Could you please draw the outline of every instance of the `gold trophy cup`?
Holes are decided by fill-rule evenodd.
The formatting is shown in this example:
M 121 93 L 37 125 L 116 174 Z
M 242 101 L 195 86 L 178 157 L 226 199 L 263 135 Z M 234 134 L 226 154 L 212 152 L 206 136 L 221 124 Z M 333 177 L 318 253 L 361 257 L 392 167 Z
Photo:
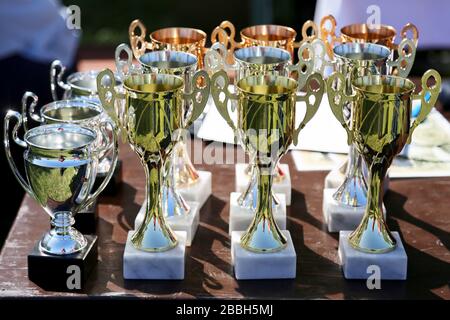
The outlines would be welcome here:
M 354 142 L 359 153 L 365 158 L 369 172 L 368 193 L 367 204 L 364 216 L 359 226 L 349 237 L 349 243 L 357 250 L 370 253 L 383 253 L 395 249 L 397 243 L 388 228 L 382 214 L 383 182 L 385 175 L 395 156 L 401 151 L 405 144 L 410 142 L 413 131 L 427 116 L 436 102 L 440 90 L 441 76 L 434 70 L 429 70 L 422 76 L 422 91 L 417 95 L 413 94 L 415 86 L 411 80 L 394 76 L 372 75 L 365 76 L 354 79 L 352 83 L 354 94 L 349 96 L 345 91 L 345 79 L 341 73 L 333 73 L 327 81 L 327 89 L 330 105 L 334 115 L 347 131 L 349 143 Z M 415 98 L 421 100 L 421 112 L 411 125 L 411 114 L 412 102 Z M 349 102 L 353 103 L 352 107 L 351 126 L 347 125 L 343 113 L 343 105 Z M 428 83 L 430 78 L 435 78 L 435 85 L 430 87 Z
M 140 159 L 145 171 L 146 181 L 145 218 L 130 239 L 135 248 L 146 251 L 159 252 L 171 249 L 178 244 L 174 234 L 165 221 L 163 212 L 162 201 L 163 188 L 166 177 L 166 163 L 170 156 L 183 124 L 183 116 L 187 111 L 191 115 L 186 123 L 191 124 L 202 113 L 209 95 L 209 77 L 205 71 L 197 73 L 192 80 L 193 91 L 189 93 L 183 93 L 184 82 L 182 78 L 174 75 L 149 73 L 145 74 L 132 74 L 123 81 L 124 92 L 115 92 L 114 74 L 107 68 L 98 75 L 97 82 L 99 96 L 103 106 L 126 135 L 129 143 Z M 184 106 L 192 106 L 190 111 L 184 110 Z M 124 102 L 124 107 L 119 109 L 120 102 Z M 198 87 L 199 82 L 203 83 L 204 87 Z M 183 102 L 190 99 L 191 103 Z
M 306 86 L 307 90 L 306 95 L 299 95 L 297 91 L 298 83 L 290 78 L 271 74 L 250 76 L 242 79 L 237 83 L 237 95 L 229 91 L 229 80 L 224 70 L 214 73 L 211 80 L 212 84 L 211 90 L 214 101 L 219 112 L 229 125 L 237 134 L 244 149 L 255 161 L 258 180 L 258 192 L 255 216 L 251 224 L 241 239 L 241 246 L 249 251 L 265 253 L 278 251 L 284 249 L 286 245 L 286 239 L 279 229 L 274 219 L 272 209 L 272 185 L 274 169 L 279 160 L 287 151 L 292 142 L 297 143 L 299 132 L 315 114 L 321 101 L 324 89 L 324 83 L 320 74 L 314 74 L 309 77 Z M 304 119 L 296 129 L 295 124 L 296 101 L 304 101 L 307 107 Z M 237 100 L 237 110 L 238 116 L 237 125 L 234 124 L 230 117 L 227 104 L 229 99 Z M 313 90 L 313 83 L 317 84 L 317 88 Z
M 138 19 L 137 20 L 132 21 L 129 27 L 129 32 L 130 44 L 135 57 L 138 59 L 148 50 L 152 51 L 165 50 L 189 52 L 197 57 L 199 69 L 203 67 L 203 56 L 205 48 L 207 34 L 203 31 L 198 29 L 182 27 L 175 27 L 160 29 L 149 34 L 150 41 L 146 41 L 146 34 L 147 30 L 144 24 Z

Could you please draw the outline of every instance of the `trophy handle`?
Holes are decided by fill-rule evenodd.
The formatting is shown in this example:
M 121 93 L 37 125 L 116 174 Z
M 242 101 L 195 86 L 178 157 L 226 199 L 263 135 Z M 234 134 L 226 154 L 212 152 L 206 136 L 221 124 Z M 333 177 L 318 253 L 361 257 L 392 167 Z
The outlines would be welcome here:
M 115 78 L 113 72 L 109 69 L 105 69 L 97 75 L 97 89 L 100 101 L 105 111 L 116 124 L 116 125 L 120 127 L 119 119 L 115 111 L 115 101 L 117 96 L 115 88 L 116 84 Z
M 235 41 L 235 34 L 236 36 L 235 26 L 229 21 L 226 20 L 221 22 L 219 26 L 214 29 L 211 34 L 211 41 L 214 45 L 214 43 L 219 42 L 223 44 L 228 51 L 230 56 L 232 57 L 233 52 L 237 49 L 242 47 L 242 44 Z
M 118 142 L 117 133 L 113 123 L 106 121 L 105 126 L 110 124 L 112 132 L 112 159 L 110 167 L 108 172 L 105 178 L 95 192 L 89 195 L 81 210 L 91 205 L 99 195 L 105 188 L 109 182 L 113 175 L 117 164 L 118 156 Z
M 324 41 L 325 45 L 328 55 L 330 59 L 333 59 L 334 54 L 333 53 L 333 49 L 336 43 L 340 41 L 340 37 L 336 36 L 336 21 L 333 15 L 327 15 L 322 18 L 320 22 L 320 38 Z M 329 22 L 331 26 L 330 29 L 326 28 L 326 23 Z
M 193 123 L 203 112 L 209 97 L 210 89 L 210 79 L 207 72 L 204 70 L 198 70 L 195 74 L 191 81 L 191 85 L 193 88 L 192 92 L 188 93 L 184 93 L 184 99 L 192 102 L 192 106 L 187 121 L 185 121 L 184 128 L 190 127 Z
M 58 60 L 54 60 L 51 65 L 50 70 L 50 84 L 51 94 L 54 101 L 59 100 L 57 92 L 57 85 L 61 87 L 62 89 L 66 91 L 70 90 L 70 86 L 63 81 L 62 78 L 66 69 L 66 67 Z
M 116 99 L 122 99 L 125 97 L 121 94 L 116 92 L 115 88 L 116 84 L 115 78 L 113 72 L 109 69 L 105 69 L 97 75 L 97 89 L 99 98 L 104 110 L 113 121 L 116 126 L 116 128 L 120 128 L 122 135 L 122 140 L 126 142 L 126 130 L 123 130 L 123 124 L 120 117 L 116 111 Z
M 146 42 L 145 38 L 146 36 L 146 28 L 142 22 L 138 19 L 136 19 L 130 23 L 129 30 L 129 36 L 131 48 L 134 54 L 134 55 L 137 59 L 144 54 L 147 48 L 151 49 L 151 44 Z M 139 29 L 140 30 L 139 35 L 135 32 Z
M 205 66 L 205 70 L 211 75 L 220 70 L 225 70 L 228 65 L 226 61 L 228 52 L 225 46 L 221 42 L 217 42 L 212 44 L 211 48 L 207 51 L 204 58 Z
M 316 39 L 317 39 L 319 32 L 318 34 L 318 29 L 316 24 L 312 20 L 308 20 L 303 24 L 301 32 L 302 38 L 302 40 L 296 43 L 294 43 L 294 48 L 300 48 L 303 43 L 307 42 L 311 42 Z M 311 35 L 307 35 L 309 30 L 311 30 Z
M 327 86 L 327 93 L 330 107 L 333 113 L 336 118 L 341 124 L 347 132 L 347 142 L 350 146 L 353 140 L 353 134 L 351 130 L 345 120 L 343 114 L 344 104 L 350 102 L 354 100 L 356 96 L 351 94 L 350 96 L 345 94 L 345 81 L 344 76 L 340 73 L 334 72 L 327 80 L 326 84 Z M 336 80 L 338 80 L 335 89 L 333 85 Z
M 119 45 L 118 45 L 115 51 L 115 62 L 117 70 L 118 73 L 121 79 L 124 79 L 131 71 L 133 67 L 132 64 L 133 54 L 130 48 L 127 44 L 123 43 Z M 126 55 L 126 60 L 124 60 L 120 58 L 123 51 Z
M 101 123 L 100 122 L 99 130 L 102 136 L 102 142 L 98 149 L 98 154 L 99 154 L 103 153 L 104 155 L 103 156 L 99 158 L 99 162 L 103 161 L 103 160 L 107 155 L 109 150 L 113 147 L 114 141 L 110 137 L 108 133 L 108 125 L 111 129 L 111 131 L 115 131 L 115 126 L 113 122 L 109 120 L 106 121 Z
M 413 65 L 415 57 L 416 51 L 416 47 L 413 41 L 409 39 L 404 38 L 399 45 L 397 49 L 398 57 L 395 61 L 387 61 L 388 66 L 397 68 L 397 75 L 403 78 L 407 77 Z
M 421 98 L 421 108 L 419 114 L 414 121 L 410 129 L 409 136 L 407 141 L 408 145 L 411 141 L 413 132 L 420 123 L 425 120 L 428 115 L 435 104 L 439 95 L 441 87 L 441 76 L 435 69 L 431 69 L 426 71 L 422 77 L 421 82 L 422 89 L 418 95 L 415 95 L 415 98 Z M 434 78 L 435 84 L 430 88 L 427 83 L 430 78 Z
M 4 132 L 3 141 L 7 160 L 12 171 L 17 180 L 24 190 L 34 198 L 35 198 L 34 194 L 31 188 L 24 178 L 21 176 L 20 172 L 17 167 L 12 156 L 9 143 L 9 130 L 10 122 L 11 118 L 16 118 L 17 122 L 13 128 L 12 133 L 12 137 L 15 143 L 24 148 L 28 147 L 26 143 L 18 137 L 18 131 L 22 123 L 22 116 L 17 111 L 9 110 L 6 115 L 4 121 Z
M 35 112 L 35 108 L 38 102 L 38 98 L 37 95 L 32 92 L 28 91 L 23 95 L 22 100 L 22 119 L 23 127 L 25 132 L 28 131 L 28 120 L 27 113 L 30 117 L 30 118 L 39 123 L 43 123 L 43 120 L 39 114 Z M 29 103 L 30 99 L 32 101 Z
M 223 118 L 232 129 L 236 132 L 236 127 L 232 120 L 228 111 L 228 101 L 231 99 L 238 100 L 238 95 L 230 92 L 228 87 L 229 85 L 229 78 L 224 70 L 220 70 L 213 75 L 211 79 L 211 94 L 213 98 L 216 107 L 218 111 Z
M 411 23 L 407 23 L 402 29 L 401 31 L 401 35 L 402 39 L 408 39 L 407 36 L 407 32 L 410 31 L 411 31 L 413 36 L 412 40 L 416 48 L 418 44 L 419 32 L 416 26 L 415 25 Z
M 300 47 L 298 51 L 298 56 L 299 62 L 295 65 L 289 65 L 288 68 L 289 71 L 297 71 L 298 77 L 297 82 L 298 80 L 298 87 L 299 89 L 303 88 L 308 79 L 309 76 L 313 73 L 314 69 L 314 62 L 315 52 L 314 48 L 312 44 L 308 42 L 304 42 Z
M 293 141 L 294 145 L 298 145 L 298 136 L 300 132 L 305 126 L 313 117 L 316 113 L 321 103 L 324 92 L 325 86 L 324 81 L 322 77 L 319 73 L 314 73 L 308 77 L 306 85 L 306 95 L 299 96 L 297 93 L 296 101 L 302 101 L 306 103 L 306 112 L 304 117 L 302 121 L 299 125 L 295 130 L 293 136 Z M 318 84 L 318 88 L 314 89 L 312 86 L 313 81 Z M 313 102 L 311 102 L 311 97 L 314 97 Z

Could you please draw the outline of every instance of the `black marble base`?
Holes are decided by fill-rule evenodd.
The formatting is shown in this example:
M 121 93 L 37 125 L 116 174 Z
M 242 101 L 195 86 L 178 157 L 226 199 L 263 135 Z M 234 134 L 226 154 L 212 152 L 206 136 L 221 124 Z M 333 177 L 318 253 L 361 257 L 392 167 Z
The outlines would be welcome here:
M 88 244 L 84 250 L 78 253 L 64 256 L 50 255 L 41 252 L 39 248 L 39 240 L 36 244 L 32 251 L 28 256 L 28 278 L 36 284 L 45 290 L 52 291 L 83 292 L 89 273 L 93 270 L 97 263 L 98 248 L 97 247 L 97 236 L 89 235 L 86 237 Z
M 116 195 L 120 188 L 122 181 L 122 161 L 118 159 L 117 164 L 114 173 L 111 179 L 104 190 L 103 190 L 101 194 L 111 196 Z M 98 173 L 97 176 L 94 186 L 94 190 L 96 190 L 101 184 L 105 178 L 107 174 Z
M 83 234 L 95 234 L 96 232 L 98 221 L 98 200 L 96 199 L 90 206 L 77 213 L 75 216 L 75 223 L 73 227 L 79 231 Z

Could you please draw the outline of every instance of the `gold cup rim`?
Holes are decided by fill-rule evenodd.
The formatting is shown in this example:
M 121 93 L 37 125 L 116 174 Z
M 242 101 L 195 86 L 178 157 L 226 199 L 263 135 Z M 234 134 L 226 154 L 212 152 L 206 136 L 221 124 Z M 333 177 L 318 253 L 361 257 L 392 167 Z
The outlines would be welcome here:
M 266 41 L 270 42 L 284 40 L 290 40 L 294 41 L 296 37 L 297 33 L 293 28 L 287 26 L 272 24 L 259 24 L 261 25 L 256 25 L 243 28 L 240 32 L 241 38 L 244 39 L 244 38 L 253 40 L 258 41 Z M 256 37 L 261 35 L 270 35 L 279 36 L 279 39 L 260 39 Z M 262 30 L 265 31 L 263 34 L 257 32 Z M 283 32 L 285 34 L 279 34 Z
M 154 42 L 159 44 L 176 44 L 174 42 L 163 41 L 166 39 L 183 38 L 189 41 L 184 42 L 180 42 L 176 43 L 181 45 L 198 43 L 206 40 L 207 36 L 206 32 L 200 29 L 187 27 L 168 27 L 153 31 L 150 35 L 150 39 Z M 192 34 L 196 35 L 196 37 L 188 36 Z M 183 34 L 189 34 L 184 36 Z M 172 35 L 172 37 L 168 36 Z
M 243 78 L 239 80 L 236 86 L 239 91 L 250 95 L 263 96 L 269 96 L 276 97 L 283 96 L 287 94 L 291 94 L 296 92 L 298 87 L 298 82 L 293 79 L 288 77 L 271 74 L 265 74 L 263 75 L 254 75 Z M 254 89 L 259 87 L 259 88 L 263 88 L 264 92 L 260 92 Z M 271 82 L 274 84 L 267 84 L 266 80 Z M 256 84 L 251 84 L 252 80 Z M 275 84 L 276 82 L 280 82 L 280 84 Z M 282 82 L 287 83 L 284 86 Z M 271 91 L 270 88 L 276 89 Z
M 415 84 L 411 80 L 397 76 L 389 75 L 368 75 L 366 76 L 358 77 L 352 80 L 352 87 L 359 92 L 363 93 L 374 94 L 382 94 L 388 96 L 394 96 L 406 94 L 414 92 L 415 88 Z M 392 89 L 393 88 L 400 88 L 400 91 L 393 90 L 385 91 L 386 88 Z M 402 83 L 402 86 L 396 86 L 395 83 Z M 372 88 L 380 88 L 383 90 L 375 90 Z M 365 82 L 369 81 L 369 84 L 365 83 Z M 392 81 L 395 84 L 391 84 Z
M 396 36 L 397 33 L 394 27 L 389 25 L 380 25 L 378 30 L 372 31 L 368 26 L 368 24 L 364 23 L 357 23 L 353 24 L 347 25 L 341 28 L 341 34 L 349 38 L 354 39 L 363 40 L 368 42 L 373 41 L 379 41 L 383 40 L 392 39 Z M 354 35 L 364 35 L 371 35 L 371 37 L 367 37 L 362 38 Z
M 123 87 L 128 91 L 140 94 L 164 94 L 172 92 L 176 92 L 184 87 L 184 81 L 182 77 L 170 74 L 154 73 L 145 73 L 143 74 L 133 74 L 127 77 L 123 82 Z M 144 83 L 134 84 L 130 84 L 130 81 L 133 81 L 133 78 L 144 78 Z M 157 81 L 163 79 L 167 80 L 172 78 L 173 84 L 158 84 Z M 155 90 L 147 90 L 139 89 L 146 85 L 154 85 Z M 158 88 L 162 88 L 158 90 Z

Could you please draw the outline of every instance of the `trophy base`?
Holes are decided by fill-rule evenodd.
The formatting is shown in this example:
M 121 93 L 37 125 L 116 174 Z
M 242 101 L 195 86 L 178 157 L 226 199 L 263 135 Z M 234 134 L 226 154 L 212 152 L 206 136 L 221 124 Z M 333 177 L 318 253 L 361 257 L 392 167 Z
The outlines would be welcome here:
M 229 227 L 229 234 L 231 235 L 233 231 L 244 231 L 248 228 L 252 221 L 254 217 L 254 213 L 252 209 L 248 208 L 244 208 L 238 205 L 237 201 L 241 193 L 235 192 L 230 193 L 230 204 Z M 284 194 L 276 194 L 281 203 L 273 210 L 274 218 L 278 226 L 282 230 L 286 230 L 286 202 Z
M 182 231 L 186 232 L 186 246 L 191 246 L 192 242 L 194 239 L 199 223 L 199 204 L 196 202 L 187 202 L 188 206 L 190 207 L 190 211 L 188 215 L 177 216 L 169 217 L 164 217 L 167 223 L 173 231 Z M 144 219 L 145 211 L 141 209 L 135 219 L 134 226 L 135 230 L 140 226 Z
M 355 230 L 359 225 L 364 215 L 366 207 L 364 206 L 358 207 L 354 207 L 340 204 L 333 198 L 333 194 L 337 191 L 337 187 L 333 189 L 323 189 L 323 212 L 324 220 L 328 228 L 328 232 L 338 232 L 344 230 Z M 386 217 L 386 210 L 383 203 L 383 213 L 385 219 Z
M 345 174 L 339 169 L 343 166 L 341 164 L 340 166 L 332 170 L 326 175 L 324 183 L 324 188 L 327 189 L 338 188 L 344 182 L 345 176 Z M 383 190 L 385 194 L 389 189 L 389 175 L 387 174 L 384 180 L 383 186 Z
M 339 248 L 338 252 L 345 279 L 366 279 L 377 276 L 382 280 L 406 280 L 407 276 L 407 256 L 399 235 L 398 232 L 391 232 L 397 243 L 396 248 L 390 252 L 377 254 L 375 253 L 367 253 L 356 250 L 349 244 L 348 239 L 351 232 L 349 231 L 341 231 L 339 238 Z M 379 275 L 375 274 L 378 267 Z
M 39 241 L 37 242 L 32 251 L 28 256 L 28 278 L 33 282 L 45 290 L 52 291 L 82 292 L 85 288 L 87 279 L 90 273 L 97 264 L 97 257 L 98 251 L 97 244 L 97 236 L 91 235 L 86 235 L 87 245 L 83 250 L 77 253 L 68 255 L 51 255 L 41 252 L 39 248 Z
M 79 231 L 83 234 L 95 234 L 96 232 L 98 221 L 98 201 L 96 198 L 92 204 L 76 214 L 75 217 L 75 223 L 73 227 Z
M 212 193 L 212 176 L 211 172 L 207 171 L 197 171 L 199 175 L 199 180 L 194 184 L 183 187 L 177 187 L 177 190 L 186 201 L 198 202 L 199 208 L 203 207 L 203 206 L 209 197 Z
M 331 189 L 338 188 L 343 182 L 345 178 L 345 174 L 339 169 L 343 166 L 341 164 L 340 166 L 334 169 L 330 170 L 330 172 L 326 175 L 324 183 L 324 188 L 327 189 Z
M 285 175 L 284 179 L 280 182 L 274 181 L 272 188 L 274 193 L 281 193 L 285 194 L 286 200 L 286 205 L 289 206 L 291 205 L 291 181 L 289 167 L 287 164 L 280 164 L 281 169 L 284 171 Z M 249 181 L 249 176 L 245 171 L 248 165 L 244 163 L 238 163 L 235 167 L 235 188 L 236 192 L 240 192 L 241 193 L 245 191 L 248 185 Z
M 280 251 L 272 253 L 256 253 L 243 249 L 240 244 L 240 239 L 244 232 L 240 231 L 233 231 L 231 235 L 231 252 L 232 262 L 236 279 L 239 280 L 264 279 L 294 279 L 296 276 L 296 270 L 297 258 L 292 239 L 288 230 L 283 230 L 282 233 L 287 239 L 287 244 L 286 248 Z
M 102 192 L 102 195 L 106 195 L 111 196 L 116 195 L 120 188 L 122 181 L 122 161 L 118 159 L 113 175 L 105 188 Z M 98 172 L 97 175 L 93 190 L 96 190 L 101 184 L 106 177 L 107 173 L 108 172 Z
M 184 279 L 185 267 L 185 251 L 186 233 L 182 231 L 177 231 L 175 232 L 178 242 L 177 246 L 169 250 L 161 252 L 147 252 L 136 249 L 131 242 L 131 238 L 134 231 L 129 231 L 125 248 L 123 259 L 123 275 L 124 279 L 144 279 L 167 280 L 180 280 Z

